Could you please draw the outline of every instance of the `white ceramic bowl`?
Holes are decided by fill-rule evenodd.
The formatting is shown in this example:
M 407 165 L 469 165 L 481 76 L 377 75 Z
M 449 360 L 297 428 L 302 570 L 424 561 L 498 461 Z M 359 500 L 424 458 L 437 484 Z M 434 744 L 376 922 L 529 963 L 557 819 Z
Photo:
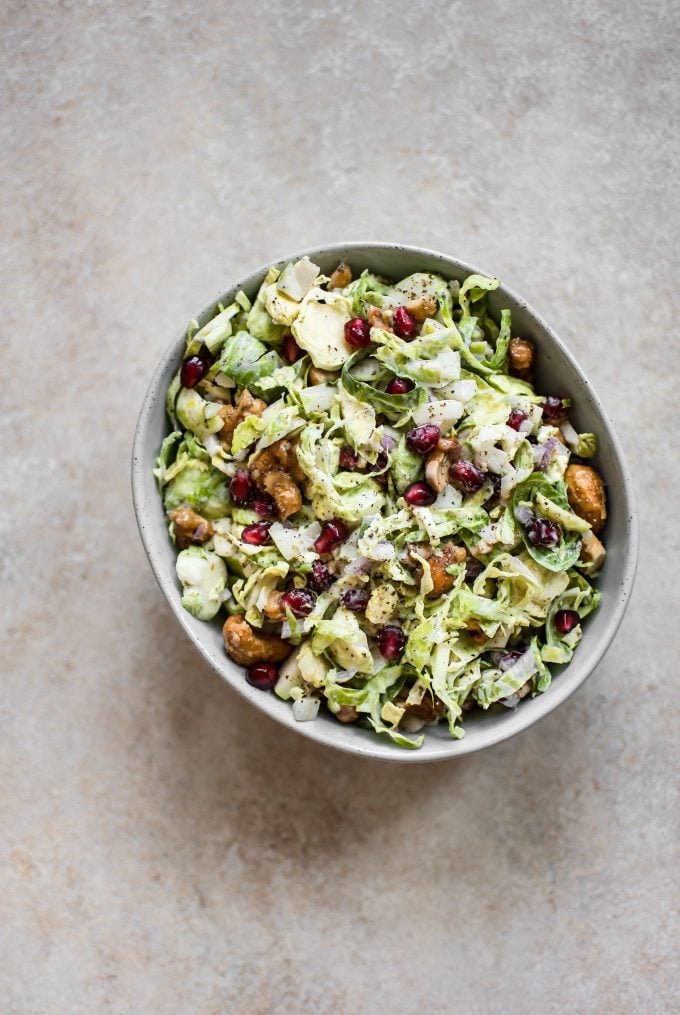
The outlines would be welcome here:
M 236 691 L 269 716 L 306 737 L 347 752 L 371 758 L 414 763 L 457 757 L 496 744 L 531 726 L 566 700 L 590 675 L 603 656 L 618 629 L 628 603 L 636 569 L 638 540 L 632 485 L 619 442 L 595 392 L 562 342 L 536 312 L 503 284 L 491 297 L 490 308 L 497 311 L 505 305 L 512 310 L 513 333 L 532 339 L 537 347 L 536 390 L 572 397 L 574 406 L 571 416 L 578 431 L 595 431 L 600 445 L 595 463 L 607 483 L 609 515 L 603 538 L 609 555 L 598 585 L 603 595 L 601 606 L 586 622 L 582 641 L 570 665 L 553 669 L 554 680 L 546 693 L 523 701 L 515 711 L 495 713 L 474 712 L 465 722 L 465 738 L 452 741 L 445 725 L 428 728 L 422 748 L 411 751 L 395 746 L 388 739 L 320 714 L 316 721 L 296 722 L 289 704 L 247 685 L 242 670 L 224 652 L 219 619 L 209 623 L 198 621 L 181 607 L 179 585 L 175 572 L 176 551 L 169 540 L 161 501 L 151 471 L 162 440 L 169 430 L 164 408 L 166 389 L 181 360 L 184 343 L 183 330 L 165 352 L 152 377 L 137 423 L 132 460 L 132 483 L 135 512 L 144 547 L 157 580 L 177 620 L 204 658 Z M 276 263 L 280 265 L 305 253 L 328 275 L 340 260 L 348 260 L 356 274 L 365 268 L 396 280 L 416 271 L 432 271 L 458 280 L 480 270 L 449 256 L 421 248 L 364 242 L 330 245 L 297 253 Z M 240 288 L 253 297 L 266 273 L 269 263 L 241 279 L 209 305 L 198 318 L 200 326 L 214 315 L 217 302 L 229 303 Z

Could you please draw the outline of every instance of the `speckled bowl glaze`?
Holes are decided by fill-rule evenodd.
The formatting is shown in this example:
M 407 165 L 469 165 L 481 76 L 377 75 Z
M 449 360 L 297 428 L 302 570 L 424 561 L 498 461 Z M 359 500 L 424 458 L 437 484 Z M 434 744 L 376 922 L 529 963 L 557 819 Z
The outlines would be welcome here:
M 181 360 L 184 343 L 183 330 L 165 352 L 151 380 L 136 426 L 132 459 L 132 485 L 134 506 L 141 537 L 153 572 L 177 620 L 202 655 L 231 687 L 271 718 L 305 736 L 333 748 L 369 758 L 414 763 L 454 758 L 498 743 L 530 727 L 565 701 L 591 674 L 607 650 L 624 616 L 635 576 L 638 541 L 632 484 L 620 444 L 595 392 L 562 342 L 530 306 L 503 284 L 491 297 L 490 308 L 496 312 L 506 305 L 512 311 L 513 333 L 532 339 L 537 347 L 536 389 L 544 393 L 558 392 L 573 399 L 572 418 L 577 430 L 596 432 L 600 445 L 595 463 L 607 483 L 609 515 L 603 538 L 609 554 L 598 586 L 603 594 L 601 606 L 585 625 L 582 642 L 569 666 L 553 668 L 553 683 L 546 693 L 521 702 L 515 711 L 473 714 L 466 720 L 464 739 L 452 740 L 445 725 L 428 728 L 422 748 L 411 751 L 395 746 L 389 740 L 352 725 L 343 725 L 322 712 L 314 722 L 296 722 L 289 704 L 247 685 L 243 672 L 225 653 L 219 620 L 208 623 L 196 620 L 180 606 L 180 587 L 175 572 L 176 551 L 168 539 L 162 504 L 151 472 L 162 440 L 169 430 L 164 407 L 166 389 Z M 437 272 L 450 279 L 463 280 L 468 274 L 482 270 L 446 255 L 421 248 L 381 243 L 360 242 L 330 245 L 295 253 L 274 263 L 281 265 L 306 253 L 328 275 L 340 260 L 348 260 L 356 274 L 365 268 L 397 280 L 415 271 Z M 270 264 L 265 265 L 238 281 L 209 305 L 198 318 L 200 326 L 213 316 L 217 302 L 229 303 L 240 288 L 253 298 Z

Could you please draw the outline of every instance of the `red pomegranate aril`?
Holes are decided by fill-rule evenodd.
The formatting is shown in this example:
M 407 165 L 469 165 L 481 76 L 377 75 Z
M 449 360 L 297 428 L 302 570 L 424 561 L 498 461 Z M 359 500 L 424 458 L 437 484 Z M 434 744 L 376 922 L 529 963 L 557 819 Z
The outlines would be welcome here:
M 412 429 L 407 432 L 405 439 L 407 446 L 413 451 L 419 454 L 426 454 L 435 448 L 441 437 L 441 431 L 439 427 L 433 424 L 419 426 Z
M 558 610 L 554 617 L 554 624 L 555 628 L 560 634 L 565 635 L 571 632 L 580 622 L 580 616 L 575 610 Z
M 316 602 L 316 595 L 308 588 L 293 588 L 282 594 L 280 602 L 282 606 L 289 609 L 295 617 L 300 618 L 308 616 L 312 611 Z
M 342 596 L 342 602 L 345 608 L 353 612 L 363 612 L 367 607 L 370 595 L 366 589 L 354 588 L 346 591 Z
M 565 419 L 567 414 L 566 409 L 561 398 L 554 396 L 548 396 L 545 401 L 542 411 L 543 419 L 548 423 L 555 424 Z
M 238 469 L 235 473 L 230 484 L 230 495 L 235 504 L 242 506 L 248 503 L 253 493 L 253 485 L 249 473 L 243 469 Z
M 528 540 L 535 546 L 543 548 L 548 548 L 556 545 L 560 542 L 561 530 L 557 524 L 548 519 L 535 517 L 526 527 L 526 532 Z
M 207 358 L 199 356 L 193 356 L 182 363 L 180 374 L 180 380 L 183 387 L 188 388 L 192 388 L 204 377 L 208 370 L 210 365 Z
M 281 350 L 286 361 L 290 364 L 292 364 L 298 360 L 303 355 L 303 351 L 297 344 L 292 334 L 287 334 L 282 341 Z
M 389 661 L 396 661 L 402 654 L 406 644 L 406 636 L 402 628 L 397 625 L 385 625 L 379 631 L 377 637 L 378 647 L 380 652 L 385 659 Z
M 414 336 L 416 329 L 416 323 L 414 318 L 408 309 L 404 306 L 398 306 L 393 310 L 392 325 L 394 333 L 399 337 L 405 340 L 409 340 Z
M 410 392 L 415 387 L 415 383 L 413 381 L 397 377 L 390 381 L 385 390 L 389 395 L 400 395 Z
M 416 506 L 423 507 L 431 505 L 436 499 L 436 494 L 426 482 L 422 481 L 418 481 L 411 484 L 404 492 L 403 496 L 406 503 L 412 506 Z
M 270 663 L 262 662 L 253 665 L 246 670 L 246 679 L 249 684 L 257 689 L 265 691 L 270 690 L 274 687 L 278 677 L 278 671 L 276 667 Z
M 240 537 L 242 541 L 250 545 L 263 545 L 270 540 L 269 530 L 271 522 L 258 522 L 245 526 Z
M 260 517 L 267 518 L 274 518 L 277 512 L 275 503 L 271 497 L 267 494 L 256 494 L 253 498 L 250 506 Z
M 478 577 L 484 569 L 484 564 L 480 561 L 471 557 L 467 557 L 465 564 L 465 581 L 472 581 Z
M 340 451 L 339 458 L 339 464 L 343 469 L 351 471 L 356 470 L 360 467 L 360 457 L 350 446 L 343 446 Z
M 325 563 L 320 560 L 316 560 L 312 563 L 311 572 L 308 579 L 308 584 L 311 589 L 317 593 L 321 593 L 327 590 L 335 580 Z
M 526 414 L 521 410 L 516 408 L 511 411 L 505 425 L 519 432 L 521 426 L 528 418 Z
M 485 473 L 471 462 L 465 460 L 461 460 L 452 466 L 449 474 L 451 482 L 461 491 L 467 493 L 473 493 L 479 490 L 483 485 L 486 479 Z
M 497 505 L 500 497 L 501 487 L 501 476 L 494 473 L 488 473 L 487 478 L 492 482 L 492 492 L 483 505 L 484 510 L 488 511 Z
M 364 348 L 370 345 L 370 326 L 368 321 L 360 317 L 356 317 L 346 322 L 344 326 L 345 339 L 350 346 L 354 348 Z
M 318 554 L 328 554 L 345 540 L 349 534 L 347 527 L 344 522 L 339 519 L 335 519 L 325 523 L 319 536 L 314 543 L 314 547 Z

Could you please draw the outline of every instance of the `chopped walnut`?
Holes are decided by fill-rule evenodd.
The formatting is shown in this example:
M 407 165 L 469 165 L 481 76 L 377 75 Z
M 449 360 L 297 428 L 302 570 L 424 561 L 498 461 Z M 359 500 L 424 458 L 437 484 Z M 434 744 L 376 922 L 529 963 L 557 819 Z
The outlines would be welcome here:
M 286 613 L 281 601 L 283 592 L 275 590 L 270 592 L 264 605 L 263 611 L 264 615 L 268 620 L 276 622 L 283 622 L 286 618 Z
M 352 274 L 350 266 L 345 262 L 341 262 L 332 273 L 329 280 L 328 285 L 328 290 L 343 288 L 351 283 L 352 279 Z
M 253 398 L 247 388 L 241 392 L 236 405 L 226 405 L 221 407 L 218 414 L 223 419 L 223 425 L 217 436 L 226 449 L 230 451 L 234 429 L 244 420 L 251 415 L 260 416 L 267 407 L 265 402 L 257 398 Z
M 374 306 L 369 306 L 367 310 L 366 316 L 370 326 L 373 327 L 388 331 L 392 330 L 388 316 L 379 308 Z
M 485 644 L 488 639 L 488 637 L 483 631 L 478 621 L 472 618 L 468 620 L 466 627 L 466 633 L 475 644 L 480 645 Z
M 417 544 L 413 548 L 417 554 L 428 562 L 433 583 L 433 588 L 428 595 L 431 599 L 452 590 L 454 583 L 454 576 L 448 573 L 446 568 L 461 563 L 466 559 L 467 553 L 466 548 L 458 546 L 451 542 L 446 542 L 441 548 L 440 552 L 435 554 L 429 545 Z
M 571 464 L 566 468 L 565 477 L 569 502 L 574 512 L 587 521 L 596 534 L 603 526 L 607 516 L 604 484 L 598 472 L 590 466 L 577 464 Z
M 302 495 L 297 484 L 303 481 L 305 477 L 300 467 L 293 442 L 285 437 L 260 453 L 251 465 L 251 474 L 255 484 L 265 490 L 274 499 L 280 518 L 285 520 L 302 508 Z
M 420 701 L 406 704 L 411 688 L 403 687 L 395 698 L 394 704 L 405 708 L 405 715 L 419 719 L 424 723 L 433 722 L 443 714 L 446 706 L 437 695 L 426 689 Z
M 584 533 L 582 546 L 580 555 L 580 559 L 585 562 L 593 565 L 593 570 L 599 571 L 603 564 L 606 557 L 606 551 L 604 546 L 597 536 L 592 533 Z
M 509 373 L 521 379 L 528 380 L 531 378 L 531 374 L 535 352 L 533 342 L 520 338 L 512 338 L 509 344 L 508 351 L 508 355 Z
M 171 521 L 176 544 L 181 549 L 185 549 L 191 545 L 200 545 L 211 539 L 214 533 L 212 524 L 189 507 L 175 509 L 169 512 L 168 516 Z
M 310 386 L 314 386 L 326 383 L 337 379 L 338 374 L 335 372 L 326 371 L 315 367 L 310 367 L 307 375 L 307 379 Z
M 336 718 L 342 723 L 346 724 L 354 722 L 358 719 L 359 714 L 355 706 L 342 704 L 339 708 L 338 711 L 334 713 Z
M 426 319 L 435 316 L 437 309 L 437 303 L 433 296 L 426 295 L 405 305 L 407 309 L 418 323 L 423 323 Z
M 223 637 L 226 650 L 230 657 L 238 664 L 244 666 L 249 666 L 259 662 L 279 663 L 286 659 L 293 650 L 293 646 L 281 639 L 278 635 L 255 631 L 242 616 L 230 616 L 226 621 L 223 627 Z

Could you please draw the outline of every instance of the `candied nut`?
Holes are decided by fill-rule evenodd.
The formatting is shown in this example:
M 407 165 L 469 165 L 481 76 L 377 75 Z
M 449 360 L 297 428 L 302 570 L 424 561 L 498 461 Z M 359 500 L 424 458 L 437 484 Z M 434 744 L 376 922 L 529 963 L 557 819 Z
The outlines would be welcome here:
M 462 446 L 460 441 L 455 436 L 450 436 L 446 437 L 441 437 L 437 444 L 437 448 L 447 453 L 453 463 L 457 462 L 460 458 L 462 454 Z
M 389 331 L 392 330 L 389 319 L 380 308 L 373 306 L 369 306 L 366 313 L 366 316 L 370 326 Z
M 534 359 L 534 344 L 529 340 L 518 338 L 512 338 L 508 347 L 508 355 L 509 373 L 527 381 L 530 377 Z
M 314 367 L 310 367 L 307 376 L 308 384 L 312 386 L 323 384 L 336 379 L 337 374 Z
M 226 650 L 230 657 L 239 665 L 248 666 L 258 662 L 279 663 L 286 659 L 293 650 L 293 646 L 281 639 L 278 635 L 255 631 L 242 616 L 230 616 L 225 622 L 223 629 L 223 637 Z
M 599 571 L 603 564 L 606 556 L 606 551 L 604 546 L 597 536 L 592 533 L 584 533 L 580 556 L 580 559 L 586 563 L 593 564 L 593 571 Z
M 412 688 L 402 687 L 395 699 L 394 704 L 403 707 L 405 717 L 412 717 L 420 720 L 424 723 L 434 722 L 444 713 L 446 705 L 436 694 L 425 689 L 421 700 L 417 702 L 406 703 Z
M 435 554 L 427 544 L 417 544 L 412 548 L 419 556 L 428 562 L 433 583 L 433 588 L 428 595 L 430 599 L 434 598 L 451 590 L 455 582 L 454 576 L 448 573 L 446 569 L 453 565 L 462 563 L 466 559 L 467 553 L 466 549 L 448 541 L 441 548 L 440 552 Z M 419 561 L 417 561 L 419 568 L 423 570 Z
M 265 490 L 273 499 L 280 517 L 285 520 L 302 508 L 302 496 L 297 483 L 303 482 L 304 474 L 299 465 L 295 445 L 290 439 L 283 438 L 260 453 L 251 465 L 251 475 L 255 484 Z
M 480 645 L 484 644 L 488 640 L 488 636 L 483 631 L 477 620 L 472 618 L 468 620 L 466 627 L 466 633 L 475 644 Z
M 225 405 L 219 409 L 218 414 L 223 421 L 222 429 L 216 434 L 227 450 L 231 449 L 233 433 L 236 428 L 243 420 L 252 415 L 259 416 L 263 413 L 267 406 L 265 402 L 258 398 L 254 398 L 247 389 L 243 389 L 235 406 Z
M 167 514 L 171 521 L 176 544 L 180 549 L 184 549 L 191 545 L 200 545 L 212 538 L 214 531 L 211 523 L 188 507 L 174 509 Z
M 426 319 L 434 316 L 437 310 L 437 303 L 433 296 L 425 295 L 416 300 L 406 304 L 406 308 L 418 323 L 423 323 Z
M 341 722 L 345 724 L 354 722 L 358 719 L 359 714 L 355 706 L 343 704 L 339 707 L 338 711 L 334 713 L 336 718 Z
M 352 282 L 352 274 L 350 266 L 345 262 L 340 262 L 332 273 L 329 280 L 328 287 L 329 290 L 343 288 Z
M 607 517 L 605 491 L 603 482 L 598 472 L 590 466 L 577 464 L 571 464 L 566 469 L 565 478 L 569 503 L 576 514 L 588 522 L 594 532 L 598 532 L 603 526 Z
M 286 618 L 286 613 L 281 601 L 283 593 L 277 590 L 273 590 L 268 596 L 263 609 L 264 616 L 270 621 L 283 622 Z

